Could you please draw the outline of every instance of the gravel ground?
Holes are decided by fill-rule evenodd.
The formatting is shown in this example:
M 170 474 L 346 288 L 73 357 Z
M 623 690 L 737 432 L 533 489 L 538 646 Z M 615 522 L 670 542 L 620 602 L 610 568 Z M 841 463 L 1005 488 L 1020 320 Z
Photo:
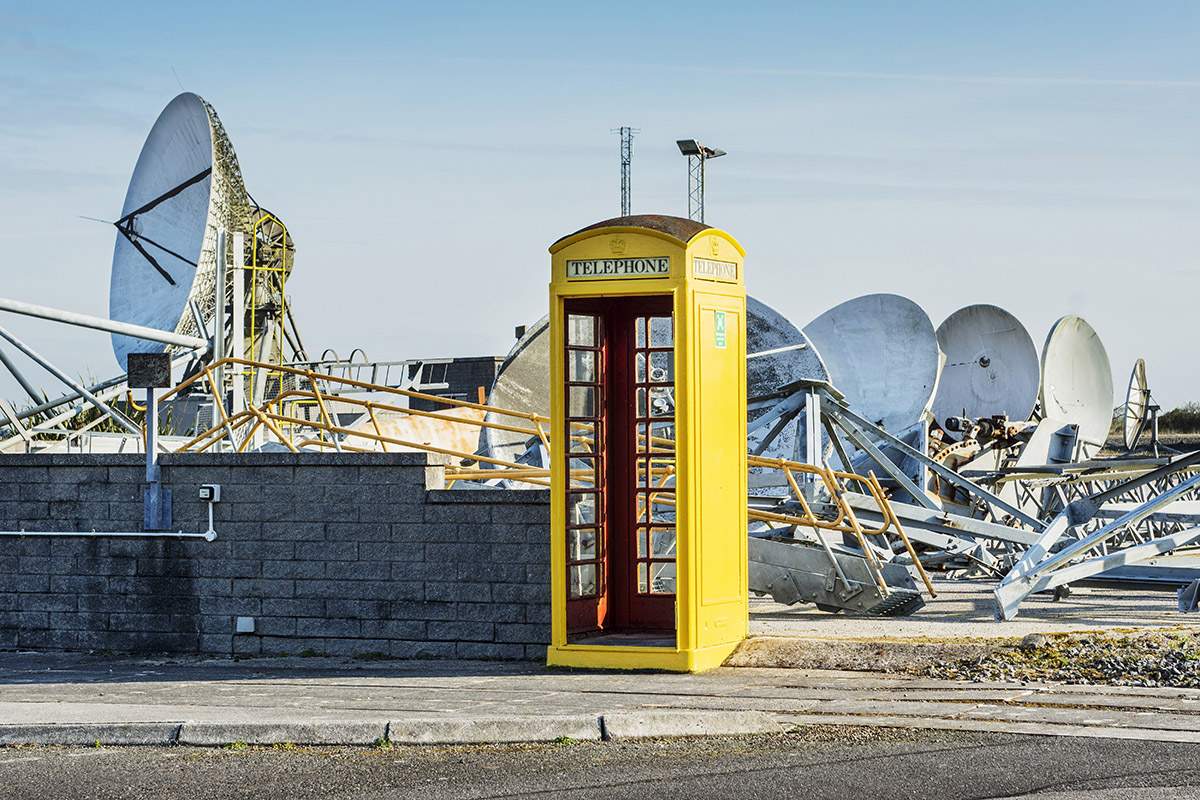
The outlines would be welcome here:
M 1076 636 L 1048 637 L 1037 634 L 1027 637 L 1019 647 L 1003 649 L 990 655 L 955 661 L 939 661 L 915 672 L 930 677 L 955 680 L 1020 682 L 1031 681 L 1059 681 L 1071 684 L 1099 684 L 1146 687 L 1200 688 L 1200 635 L 1192 632 L 1157 631 L 1125 637 L 1101 636 Z
M 1180 452 L 1188 452 L 1193 450 L 1200 449 L 1200 434 L 1168 432 L 1160 430 L 1159 441 L 1161 445 L 1171 448 Z M 1099 455 L 1103 457 L 1112 457 L 1126 454 L 1122 430 L 1119 428 L 1110 434 L 1103 449 Z M 1140 437 L 1137 449 L 1128 455 L 1136 457 L 1150 457 L 1154 455 L 1151 449 L 1151 436 L 1149 430 Z

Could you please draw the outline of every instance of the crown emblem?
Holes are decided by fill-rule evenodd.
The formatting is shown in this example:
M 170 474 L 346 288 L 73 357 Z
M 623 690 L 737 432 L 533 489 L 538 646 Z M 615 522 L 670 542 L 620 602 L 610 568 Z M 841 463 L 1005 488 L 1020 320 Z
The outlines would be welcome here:
M 619 236 L 614 236 L 609 242 L 610 249 L 613 255 L 621 255 L 625 252 L 626 246 L 626 242 L 624 238 Z
M 711 256 L 715 257 L 719 255 L 720 251 L 720 245 L 719 241 L 717 237 L 709 237 Z

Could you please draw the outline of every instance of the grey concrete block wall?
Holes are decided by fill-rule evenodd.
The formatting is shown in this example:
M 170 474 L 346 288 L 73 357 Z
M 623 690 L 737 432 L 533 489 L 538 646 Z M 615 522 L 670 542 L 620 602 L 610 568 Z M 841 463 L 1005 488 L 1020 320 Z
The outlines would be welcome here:
M 118 537 L 104 534 L 141 531 L 144 466 L 140 455 L 0 455 L 0 531 L 29 531 L 25 536 L 0 536 L 0 648 L 73 649 L 238 654 L 295 654 L 306 651 L 343 655 L 382 654 L 396 657 L 541 659 L 549 640 L 549 492 L 444 488 L 444 457 L 427 454 L 258 454 L 169 454 L 160 458 L 164 486 L 173 493 L 173 529 L 201 534 L 208 528 L 208 504 L 198 499 L 201 484 L 220 484 L 222 501 L 213 508 L 217 540 Z M 237 617 L 254 617 L 254 634 L 235 634 Z M 38 536 L 36 532 L 93 532 L 86 536 Z

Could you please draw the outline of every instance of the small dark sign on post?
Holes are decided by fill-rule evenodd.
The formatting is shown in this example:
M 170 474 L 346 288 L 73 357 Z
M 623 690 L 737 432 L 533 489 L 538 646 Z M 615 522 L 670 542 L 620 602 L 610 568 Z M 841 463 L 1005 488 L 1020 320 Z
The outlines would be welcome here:
M 127 379 L 129 388 L 168 388 L 171 384 L 171 360 L 169 355 L 165 353 L 130 353 L 127 357 Z

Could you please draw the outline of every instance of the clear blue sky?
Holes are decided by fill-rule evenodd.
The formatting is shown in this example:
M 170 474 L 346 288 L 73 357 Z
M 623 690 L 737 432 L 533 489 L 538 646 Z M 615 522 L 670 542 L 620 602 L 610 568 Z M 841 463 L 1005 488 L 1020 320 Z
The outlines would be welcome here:
M 640 127 L 633 167 L 633 212 L 686 215 L 686 166 L 673 141 L 693 137 L 730 153 L 709 166 L 707 221 L 731 232 L 747 248 L 747 288 L 801 326 L 838 302 L 872 291 L 897 292 L 922 304 L 935 325 L 960 306 L 989 301 L 1022 318 L 1039 347 L 1056 317 L 1077 312 L 1094 324 L 1109 350 L 1120 395 L 1135 357 L 1144 356 L 1157 399 L 1167 408 L 1200 398 L 1193 343 L 1200 243 L 1200 5 L 1193 2 L 934 2 L 590 3 L 549 2 L 120 4 L 8 2 L 0 4 L 0 295 L 105 316 L 114 232 L 77 216 L 117 217 L 141 144 L 158 114 L 182 86 L 208 99 L 223 118 L 252 194 L 288 224 L 299 248 L 289 293 L 309 350 L 364 348 L 373 360 L 505 353 L 514 328 L 545 313 L 550 243 L 568 232 L 619 213 L 618 125 Z M 2 323 L 74 373 L 102 378 L 119 371 L 105 335 L 5 316 Z

